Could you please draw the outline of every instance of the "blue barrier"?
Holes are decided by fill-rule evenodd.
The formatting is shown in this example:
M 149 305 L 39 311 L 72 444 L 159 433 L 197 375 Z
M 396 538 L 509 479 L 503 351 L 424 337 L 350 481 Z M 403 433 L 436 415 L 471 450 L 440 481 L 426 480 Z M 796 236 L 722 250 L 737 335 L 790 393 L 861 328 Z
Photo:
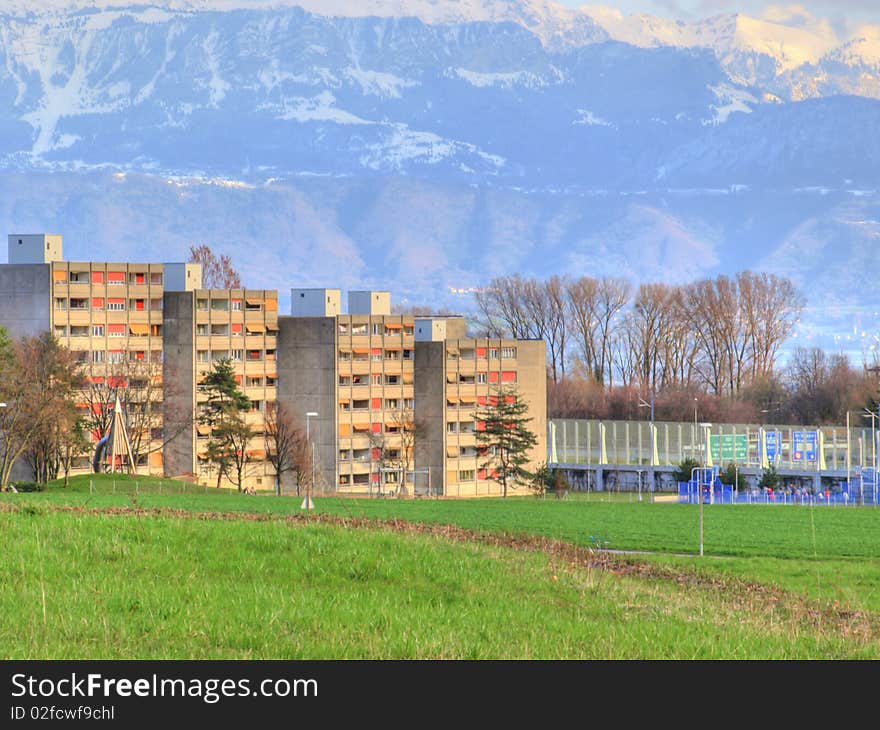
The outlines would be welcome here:
M 692 482 L 678 482 L 679 502 L 686 504 L 698 504 L 701 491 L 703 504 L 780 504 L 837 506 L 860 505 L 878 505 L 877 494 L 873 489 L 862 492 L 862 486 L 857 482 L 844 482 L 840 490 L 825 490 L 815 493 L 810 488 L 746 488 L 735 491 L 731 485 L 724 485 L 717 479 L 711 484 L 700 484 Z

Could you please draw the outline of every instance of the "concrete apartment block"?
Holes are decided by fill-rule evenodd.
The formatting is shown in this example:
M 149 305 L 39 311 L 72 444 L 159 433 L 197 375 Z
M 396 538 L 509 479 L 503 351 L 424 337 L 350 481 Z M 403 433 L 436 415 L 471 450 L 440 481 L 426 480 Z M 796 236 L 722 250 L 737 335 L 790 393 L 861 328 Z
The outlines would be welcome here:
M 36 335 L 51 329 L 51 277 L 50 266 L 46 264 L 8 264 L 0 266 L 0 324 L 6 327 L 12 338 Z
M 439 316 L 435 317 L 415 317 L 415 341 L 440 341 L 448 339 L 458 339 L 466 337 L 466 323 L 464 317 L 458 316 Z
M 349 291 L 348 298 L 348 313 L 351 315 L 374 315 L 378 316 L 391 314 L 391 305 L 390 292 L 386 291 Z
M 63 246 L 62 236 L 55 234 L 8 234 L 8 264 L 42 264 L 63 260 L 62 246 Z
M 294 288 L 291 292 L 291 315 L 298 317 L 333 317 L 341 313 L 341 293 L 339 289 L 314 288 L 310 289 Z
M 308 420 L 309 436 L 314 446 L 317 477 L 316 484 L 333 491 L 338 483 L 336 463 L 337 457 L 337 412 L 336 389 L 337 370 L 336 317 L 282 317 L 278 319 L 279 326 L 278 349 L 278 402 L 305 428 Z M 292 486 L 293 476 L 285 473 L 284 487 Z M 319 415 L 307 418 L 306 414 L 311 412 Z
M 198 386 L 215 361 L 229 358 L 234 364 L 236 381 L 252 403 L 252 410 L 244 417 L 256 434 L 247 447 L 248 463 L 244 485 L 235 485 L 224 477 L 220 485 L 270 490 L 274 483 L 274 470 L 266 458 L 265 413 L 274 408 L 277 397 L 277 339 L 278 333 L 277 290 L 198 289 L 190 292 L 168 292 L 164 300 L 168 308 L 168 342 L 163 369 L 164 396 L 181 408 L 191 408 L 197 420 L 201 405 L 207 401 L 207 395 Z M 217 484 L 215 466 L 206 459 L 207 445 L 211 438 L 210 428 L 197 423 L 165 449 L 171 461 L 165 466 L 168 473 L 194 475 L 201 484 Z

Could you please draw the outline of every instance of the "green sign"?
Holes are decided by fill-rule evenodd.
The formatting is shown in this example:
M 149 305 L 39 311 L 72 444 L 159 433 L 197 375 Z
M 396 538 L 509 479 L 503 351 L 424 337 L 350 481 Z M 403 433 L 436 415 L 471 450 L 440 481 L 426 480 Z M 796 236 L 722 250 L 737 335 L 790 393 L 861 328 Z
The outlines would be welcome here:
M 716 462 L 731 461 L 746 461 L 748 456 L 748 438 L 746 434 L 740 435 L 729 434 L 717 435 L 710 435 L 710 451 L 712 459 Z

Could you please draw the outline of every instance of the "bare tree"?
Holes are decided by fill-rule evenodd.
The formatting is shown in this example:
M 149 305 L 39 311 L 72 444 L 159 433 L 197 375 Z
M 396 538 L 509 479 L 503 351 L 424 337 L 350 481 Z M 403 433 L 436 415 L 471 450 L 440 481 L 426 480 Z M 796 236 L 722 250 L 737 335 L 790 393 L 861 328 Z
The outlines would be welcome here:
M 312 457 L 305 431 L 301 423 L 285 405 L 279 403 L 272 408 L 267 407 L 265 429 L 266 454 L 275 471 L 276 494 L 281 495 L 281 484 L 285 473 L 293 473 L 296 478 L 297 495 L 300 495 L 300 487 L 311 474 L 312 468 Z
M 241 279 L 239 273 L 233 266 L 230 257 L 224 254 L 217 256 L 207 244 L 201 244 L 197 246 L 191 246 L 189 262 L 202 264 L 202 288 L 241 289 Z

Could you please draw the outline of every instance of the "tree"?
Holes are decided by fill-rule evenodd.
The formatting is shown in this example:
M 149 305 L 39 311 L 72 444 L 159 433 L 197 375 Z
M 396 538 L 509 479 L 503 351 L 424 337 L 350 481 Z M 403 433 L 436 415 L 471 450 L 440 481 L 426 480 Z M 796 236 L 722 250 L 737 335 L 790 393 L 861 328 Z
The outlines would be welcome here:
M 546 463 L 542 463 L 534 473 L 529 483 L 529 487 L 535 492 L 537 496 L 543 496 L 548 490 L 554 492 L 557 499 L 562 499 L 570 488 L 570 484 L 564 472 L 560 469 L 555 467 L 551 468 Z
M 211 370 L 204 373 L 201 386 L 208 399 L 203 405 L 198 421 L 212 430 L 206 449 L 207 460 L 217 468 L 217 486 L 219 489 L 223 475 L 234 482 L 240 492 L 248 461 L 247 444 L 257 434 L 245 421 L 245 414 L 250 411 L 251 401 L 240 389 L 235 380 L 234 364 L 227 358 L 215 361 Z
M 690 481 L 692 477 L 693 469 L 697 468 L 701 465 L 696 460 L 690 457 L 687 457 L 680 462 L 673 473 L 673 476 L 676 482 L 686 482 Z
M 515 388 L 499 387 L 489 399 L 486 406 L 475 413 L 476 427 L 476 440 L 486 460 L 479 468 L 487 470 L 488 477 L 501 485 L 503 496 L 507 497 L 508 487 L 515 488 L 518 481 L 527 482 L 532 475 L 524 468 L 529 461 L 529 452 L 537 443 L 537 436 L 526 425 L 533 419 L 527 415 L 529 406 L 518 394 Z
M 46 332 L 36 336 L 24 337 L 11 344 L 7 337 L 0 337 L 0 401 L 4 404 L 0 409 L 0 487 L 6 488 L 13 465 L 32 444 L 39 434 L 49 433 L 51 423 L 82 382 L 79 367 L 68 350 L 62 347 L 51 333 Z
M 774 488 L 778 486 L 782 479 L 772 464 L 764 470 L 759 481 L 758 486 L 762 488 Z
M 719 474 L 719 479 L 723 485 L 732 485 L 738 490 L 744 486 L 745 482 L 745 478 L 738 470 L 734 463 L 729 463 Z
M 191 246 L 189 262 L 201 264 L 202 272 L 202 288 L 241 289 L 241 280 L 239 272 L 234 268 L 228 255 L 223 254 L 218 257 L 207 244 L 203 244 L 196 246 Z
M 275 471 L 276 487 L 276 494 L 281 495 L 281 484 L 284 473 L 291 472 L 296 476 L 297 495 L 299 496 L 301 484 L 311 475 L 312 463 L 310 448 L 304 429 L 301 424 L 284 404 L 276 404 L 275 408 L 267 409 L 265 429 L 266 454 Z

